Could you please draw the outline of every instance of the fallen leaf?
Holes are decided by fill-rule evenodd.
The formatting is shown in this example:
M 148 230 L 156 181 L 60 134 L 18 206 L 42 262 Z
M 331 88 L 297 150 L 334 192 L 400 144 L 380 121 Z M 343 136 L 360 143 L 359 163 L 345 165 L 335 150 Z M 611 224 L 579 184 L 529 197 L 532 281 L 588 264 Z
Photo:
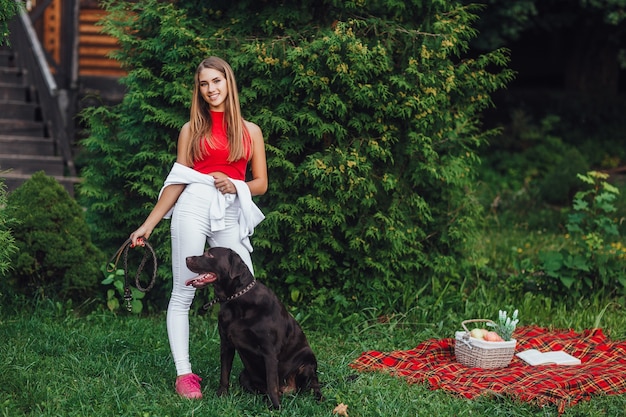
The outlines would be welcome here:
M 345 404 L 343 403 L 339 403 L 335 408 L 334 407 L 333 414 L 337 414 L 341 416 L 348 417 L 347 408 L 349 407 Z

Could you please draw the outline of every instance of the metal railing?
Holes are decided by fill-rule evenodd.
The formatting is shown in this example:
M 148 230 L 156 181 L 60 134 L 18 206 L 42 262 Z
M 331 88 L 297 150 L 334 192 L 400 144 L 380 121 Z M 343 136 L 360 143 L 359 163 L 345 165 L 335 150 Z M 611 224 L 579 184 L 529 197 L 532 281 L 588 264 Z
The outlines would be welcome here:
M 26 69 L 29 80 L 34 86 L 38 97 L 46 127 L 60 155 L 63 159 L 68 176 L 77 176 L 71 145 L 71 135 L 67 132 L 73 132 L 72 123 L 73 110 L 70 106 L 73 102 L 72 93 L 65 89 L 59 89 L 54 76 L 50 70 L 42 47 L 28 15 L 23 9 L 18 14 L 10 24 L 10 39 L 12 48 L 17 52 L 19 60 Z

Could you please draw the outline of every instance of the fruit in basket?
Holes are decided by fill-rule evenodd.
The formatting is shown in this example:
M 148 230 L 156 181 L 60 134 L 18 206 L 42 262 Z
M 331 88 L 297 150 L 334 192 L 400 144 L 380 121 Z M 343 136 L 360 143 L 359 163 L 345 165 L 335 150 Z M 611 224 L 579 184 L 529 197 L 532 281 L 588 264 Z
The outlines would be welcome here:
M 470 331 L 470 336 L 474 338 L 482 340 L 488 332 L 486 329 L 479 328 L 475 328 Z
M 500 342 L 504 341 L 502 337 L 497 333 L 494 331 L 489 331 L 485 334 L 484 339 L 485 341 L 494 342 Z

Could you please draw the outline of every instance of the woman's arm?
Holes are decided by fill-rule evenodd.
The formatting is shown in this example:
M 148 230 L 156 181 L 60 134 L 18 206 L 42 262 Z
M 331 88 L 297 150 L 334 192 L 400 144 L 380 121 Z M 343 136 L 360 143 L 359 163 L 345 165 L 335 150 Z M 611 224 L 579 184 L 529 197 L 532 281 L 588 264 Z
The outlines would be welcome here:
M 142 237 L 147 239 L 163 217 L 174 205 L 185 188 L 185 184 L 173 184 L 166 187 L 161 194 L 156 204 L 142 225 L 130 235 L 133 247 L 139 244 L 138 239 Z M 186 123 L 180 131 L 177 146 L 177 162 L 189 167 L 187 159 L 187 148 L 190 141 L 190 136 L 189 123 Z
M 138 244 L 138 239 L 142 237 L 148 239 L 154 229 L 165 215 L 174 205 L 185 187 L 185 184 L 173 184 L 166 187 L 161 194 L 159 199 L 149 215 L 141 226 L 130 235 L 132 241 L 132 245 L 135 246 Z
M 246 126 L 251 137 L 252 141 L 252 156 L 250 164 L 251 163 L 252 179 L 246 183 L 250 189 L 252 196 L 263 195 L 267 191 L 268 185 L 268 178 L 266 156 L 263 136 L 260 128 L 255 124 L 250 122 L 246 122 Z

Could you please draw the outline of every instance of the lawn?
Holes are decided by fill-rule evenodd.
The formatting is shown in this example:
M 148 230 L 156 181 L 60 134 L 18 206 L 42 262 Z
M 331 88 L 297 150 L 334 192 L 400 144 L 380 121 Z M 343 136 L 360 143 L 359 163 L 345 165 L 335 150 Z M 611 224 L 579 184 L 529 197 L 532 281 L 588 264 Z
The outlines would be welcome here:
M 460 311 L 424 299 L 408 314 L 380 319 L 368 312 L 347 318 L 342 322 L 317 325 L 312 321 L 303 320 L 303 327 L 317 356 L 325 400 L 318 404 L 310 394 L 288 395 L 284 397 L 282 411 L 270 411 L 264 398 L 240 391 L 234 376 L 230 396 L 216 398 L 219 368 L 219 340 L 214 316 L 191 316 L 191 344 L 194 369 L 203 379 L 204 398 L 198 402 L 182 399 L 174 393 L 173 382 L 175 377 L 168 346 L 163 312 L 143 317 L 99 311 L 83 315 L 66 306 L 45 301 L 29 312 L 5 305 L 0 308 L 0 336 L 2 340 L 0 355 L 0 415 L 5 416 L 135 416 L 139 417 L 198 416 L 330 416 L 338 403 L 348 404 L 348 416 L 558 416 L 555 407 L 542 408 L 494 396 L 471 400 L 457 397 L 381 373 L 358 373 L 348 366 L 365 350 L 408 350 L 425 339 L 451 337 L 463 318 L 488 314 L 492 294 L 483 288 L 482 300 L 465 304 Z M 549 302 L 545 297 L 528 295 L 518 302 L 523 323 L 579 330 L 600 326 L 613 339 L 626 339 L 626 320 L 621 301 L 585 300 L 571 308 Z M 568 409 L 563 416 L 617 416 L 626 414 L 626 395 L 616 396 L 599 396 Z M 242 365 L 237 361 L 233 374 L 237 374 Z

